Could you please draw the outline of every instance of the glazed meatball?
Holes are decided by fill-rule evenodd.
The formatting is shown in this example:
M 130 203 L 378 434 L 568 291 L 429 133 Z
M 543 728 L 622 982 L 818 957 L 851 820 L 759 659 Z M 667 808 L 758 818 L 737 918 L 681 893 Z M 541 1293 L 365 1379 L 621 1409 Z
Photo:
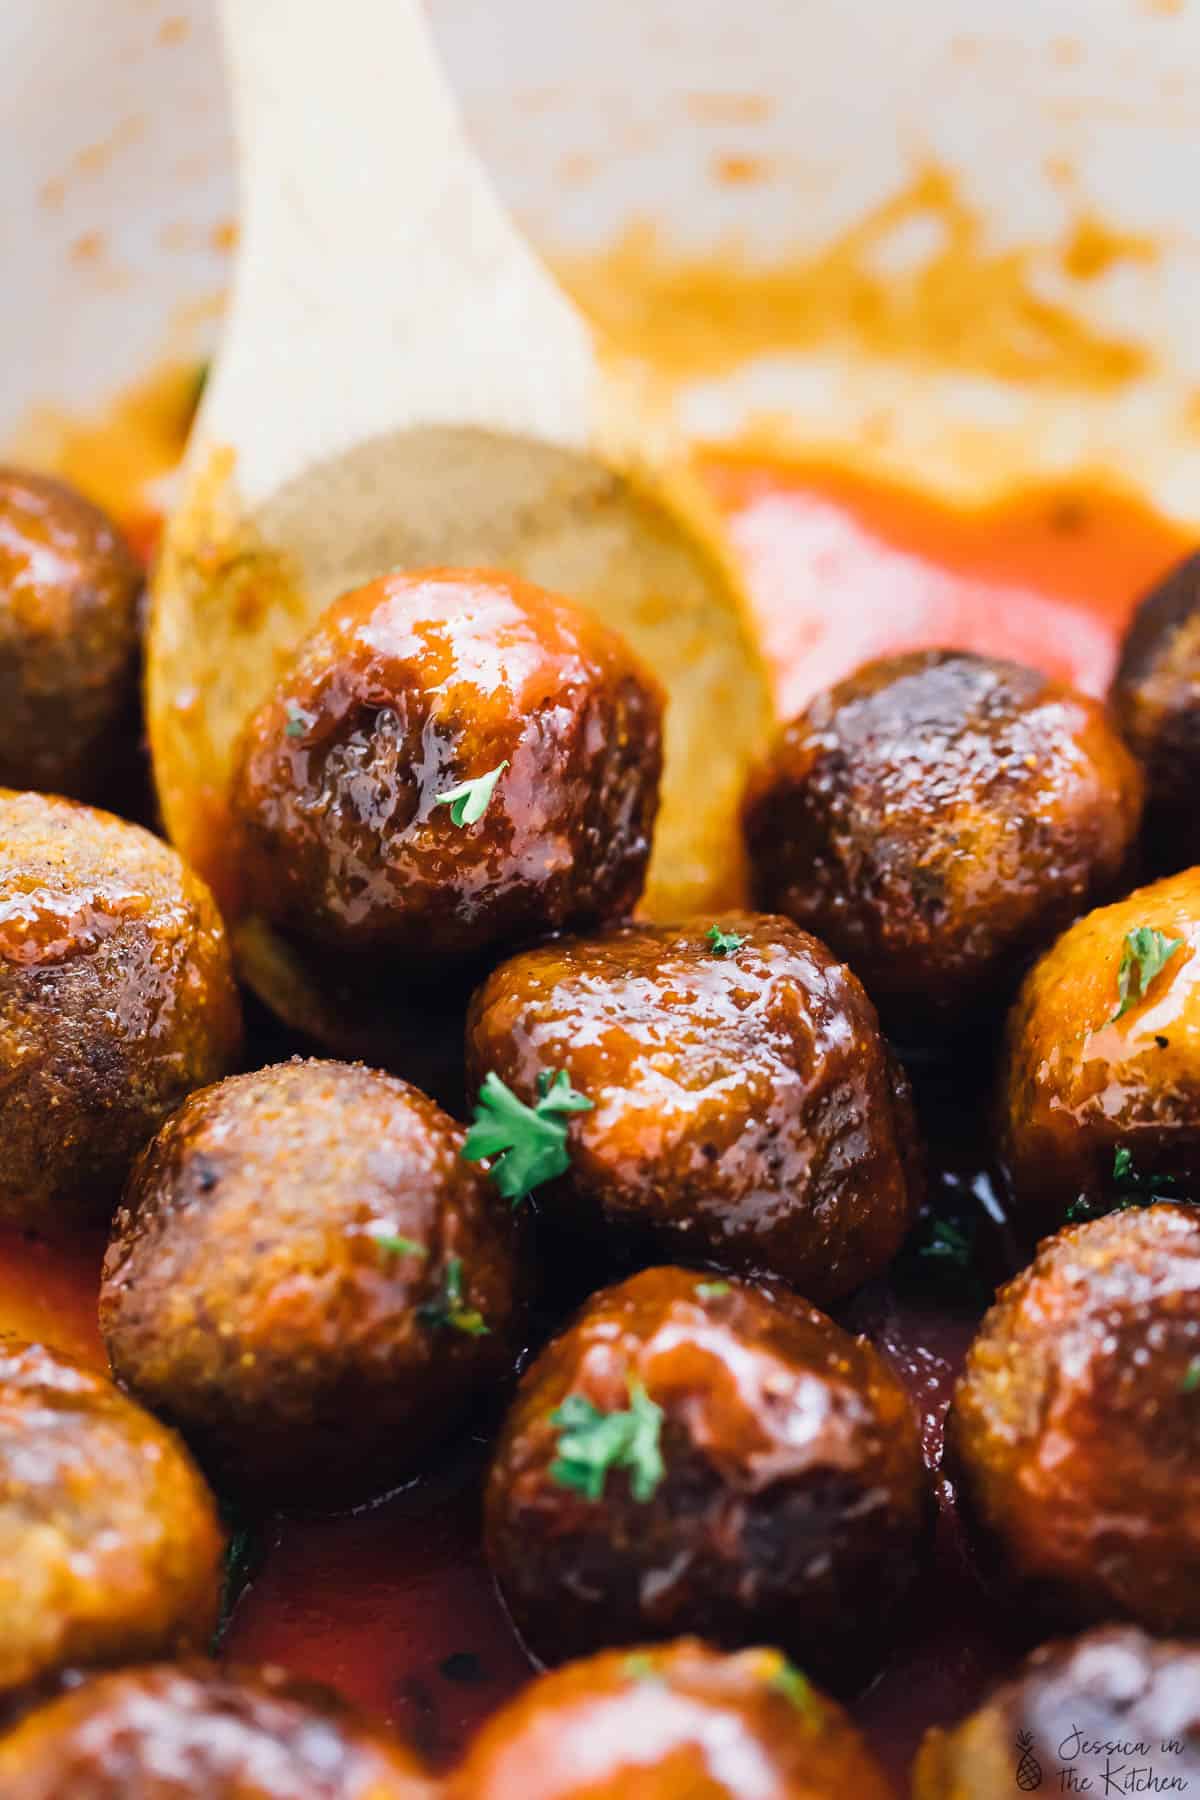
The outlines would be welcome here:
M 1200 1197 L 1200 958 L 1200 870 L 1192 870 L 1145 888 L 1076 922 L 1029 973 L 1008 1022 L 1000 1094 L 1001 1147 L 1016 1219 L 1034 1229 L 1054 1229 L 1072 1208 L 1092 1211 L 1158 1190 L 1165 1196 Z
M 299 649 L 293 665 L 245 729 L 233 778 L 233 809 L 242 831 L 245 902 L 250 910 L 305 937 L 344 949 L 385 949 L 415 957 L 471 954 L 513 938 L 623 916 L 639 898 L 649 856 L 661 765 L 661 702 L 657 689 L 618 637 L 566 600 L 500 574 L 434 571 L 386 577 L 335 602 Z
M 744 814 L 756 899 L 814 931 L 851 964 L 892 1028 L 913 1039 L 968 1021 L 1014 984 L 1024 960 L 1117 883 L 1139 828 L 1142 798 L 1141 773 L 1096 703 L 1028 668 L 963 652 L 925 651 L 877 660 L 827 692 L 782 731 L 765 766 L 752 778 Z
M 0 785 L 51 790 L 87 797 L 99 792 L 136 732 L 136 675 L 141 572 L 131 552 L 107 517 L 73 490 L 47 477 L 0 467 Z
M 108 1218 L 136 1153 L 188 1091 L 225 1073 L 240 1044 L 240 1011 L 225 932 L 207 889 L 160 839 L 109 814 L 52 796 L 0 793 L 0 1135 L 0 1221 L 50 1233 L 69 1233 L 82 1222 Z
M 99 1319 L 115 1373 L 152 1410 L 176 1424 L 223 1483 L 278 1499 L 353 1495 L 399 1478 L 456 1424 L 475 1395 L 498 1387 L 513 1364 L 520 1309 L 516 1220 L 482 1175 L 460 1158 L 464 1133 L 433 1101 L 401 1080 L 353 1065 L 298 1060 L 228 1080 L 192 1096 L 143 1153 L 115 1222 L 102 1276 Z
M 0 1340 L 0 1691 L 12 1691 L 69 1664 L 86 1665 L 201 1649 L 216 1624 L 223 1540 L 214 1503 L 189 1456 L 176 1438 L 106 1380 L 43 1347 Z
M 610 1651 L 543 1676 L 484 1726 L 447 1786 L 447 1800 L 755 1800 L 894 1800 L 894 1791 L 841 1707 L 817 1690 L 775 1649 L 751 1649 L 736 1655 L 719 1655 L 696 1640 L 684 1639 L 667 1646 Z
M 951 1731 L 932 1730 L 922 1746 L 914 1771 L 914 1800 L 1008 1800 L 1008 1796 L 1037 1790 L 1101 1794 L 1158 1791 L 1188 1792 L 1200 1788 L 1200 1645 L 1150 1639 L 1134 1627 L 1110 1625 L 1073 1640 L 1044 1646 L 1030 1657 L 1016 1679 L 997 1690 L 979 1710 Z M 1149 1773 L 1162 1787 L 1122 1785 L 1139 1771 Z
M 1141 603 L 1127 632 L 1109 699 L 1119 728 L 1147 773 L 1147 802 L 1144 835 L 1149 860 L 1156 871 L 1168 872 L 1200 862 L 1200 825 L 1195 799 L 1200 779 L 1200 555 L 1192 555 Z
M 203 1662 L 148 1667 L 100 1675 L 32 1712 L 0 1740 L 0 1789 L 8 1800 L 197 1800 L 431 1800 L 435 1791 L 410 1753 L 393 1739 L 363 1722 L 325 1691 L 295 1681 L 279 1670 L 224 1671 Z
M 863 1617 L 872 1619 L 869 1654 L 876 1654 L 890 1614 L 911 1580 L 926 1516 L 927 1488 L 917 1427 L 902 1387 L 876 1352 L 794 1295 L 660 1267 L 597 1294 L 527 1370 L 498 1441 L 486 1490 L 486 1548 L 514 1622 L 540 1658 L 554 1660 L 605 1645 L 692 1631 L 730 1647 L 765 1639 L 786 1645 L 806 1667 L 838 1678 L 861 1662 Z
M 781 1276 L 822 1304 L 842 1296 L 885 1267 L 904 1239 L 920 1204 L 922 1180 L 908 1083 L 880 1035 L 876 1014 L 854 975 L 815 940 L 783 918 L 739 913 L 679 927 L 628 927 L 592 939 L 560 940 L 517 956 L 495 972 L 472 1001 L 467 1028 L 468 1073 L 475 1084 L 491 1073 L 531 1106 L 548 1072 L 563 1071 L 592 1107 L 569 1118 L 570 1175 L 539 1193 L 539 1202 L 573 1229 L 615 1236 L 633 1249 Z
M 1158 1632 L 1200 1629 L 1200 1287 L 1200 1215 L 1191 1207 L 1160 1204 L 1116 1213 L 1060 1232 L 1042 1244 L 1035 1262 L 1002 1290 L 974 1340 L 948 1421 L 948 1459 L 992 1564 L 1002 1569 L 1018 1603 L 1070 1622 L 1126 1617 Z

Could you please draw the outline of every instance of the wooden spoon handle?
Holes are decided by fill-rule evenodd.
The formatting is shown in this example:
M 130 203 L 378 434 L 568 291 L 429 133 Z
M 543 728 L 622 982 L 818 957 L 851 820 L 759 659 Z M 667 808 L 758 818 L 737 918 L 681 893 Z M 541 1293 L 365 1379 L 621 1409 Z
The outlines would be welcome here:
M 269 493 L 295 471 L 387 431 L 424 423 L 469 423 L 575 445 L 587 440 L 592 403 L 593 355 L 588 329 L 510 222 L 465 138 L 417 0 L 221 0 L 240 154 L 242 240 L 226 342 L 204 410 L 203 436 L 238 445 L 241 493 L 250 502 Z

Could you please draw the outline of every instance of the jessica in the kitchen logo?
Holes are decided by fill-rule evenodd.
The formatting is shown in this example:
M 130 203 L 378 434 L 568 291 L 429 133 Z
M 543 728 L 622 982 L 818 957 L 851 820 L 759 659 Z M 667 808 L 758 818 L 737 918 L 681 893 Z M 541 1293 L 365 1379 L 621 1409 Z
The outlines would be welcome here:
M 1167 1737 L 1160 1740 L 1097 1738 L 1074 1726 L 1060 1742 L 1052 1761 L 1035 1752 L 1033 1734 L 1023 1730 L 1016 1734 L 1014 1778 L 1016 1791 L 1101 1796 L 1184 1794 L 1192 1791 L 1197 1746 L 1184 1738 Z

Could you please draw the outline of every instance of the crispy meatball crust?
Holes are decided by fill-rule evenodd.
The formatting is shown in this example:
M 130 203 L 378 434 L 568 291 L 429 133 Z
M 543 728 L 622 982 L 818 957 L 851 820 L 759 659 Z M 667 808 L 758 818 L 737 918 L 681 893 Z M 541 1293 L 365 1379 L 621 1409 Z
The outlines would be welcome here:
M 1153 1791 L 1116 1785 L 1136 1768 L 1149 1769 L 1160 1783 L 1175 1777 L 1175 1792 L 1189 1792 L 1200 1786 L 1200 1644 L 1154 1640 L 1132 1626 L 1109 1626 L 1070 1640 L 1043 1646 L 1028 1659 L 1018 1677 L 997 1690 L 982 1707 L 951 1731 L 933 1730 L 926 1736 L 914 1768 L 914 1800 L 1003 1800 L 1022 1791 L 1016 1769 L 1024 1767 L 1024 1791 L 1069 1791 L 1094 1794 Z M 1070 1769 L 1077 1784 L 1068 1790 L 1058 1785 L 1059 1772 Z M 1163 1749 L 1169 1740 L 1179 1749 Z
M 194 1800 L 432 1800 L 435 1790 L 410 1752 L 386 1734 L 367 1725 L 324 1690 L 297 1682 L 279 1669 L 226 1670 L 199 1661 L 134 1669 L 97 1676 L 30 1714 L 0 1740 L 0 1789 L 8 1800 Z
M 1110 693 L 1110 704 L 1122 735 L 1144 767 L 1148 779 L 1144 837 L 1152 868 L 1165 873 L 1200 862 L 1200 823 L 1195 799 L 1200 779 L 1200 553 L 1183 561 L 1139 606 L 1124 638 L 1120 660 Z
M 1200 870 L 1193 869 L 1144 888 L 1081 919 L 1042 957 L 1026 978 L 1008 1022 L 999 1094 L 1001 1157 L 1006 1168 L 1015 1219 L 1029 1227 L 1053 1230 L 1078 1198 L 1101 1207 L 1129 1194 L 1113 1177 L 1117 1149 L 1129 1150 L 1140 1185 L 1163 1175 L 1179 1183 L 1180 1197 L 1200 1197 Z M 1129 934 L 1145 926 L 1179 946 L 1120 1018 L 1120 969 Z
M 879 659 L 822 695 L 781 731 L 770 757 L 748 786 L 745 821 L 757 904 L 786 913 L 826 941 L 855 970 L 892 1028 L 918 1038 L 971 1018 L 981 1004 L 1007 992 L 1027 958 L 1118 881 L 1139 828 L 1142 799 L 1141 773 L 1096 702 L 1020 665 L 956 651 L 926 651 Z
M 780 917 L 731 912 L 716 919 L 717 929 L 742 941 L 731 954 L 716 954 L 705 923 L 620 928 L 593 939 L 559 940 L 523 953 L 496 970 L 473 999 L 467 1023 L 468 1076 L 477 1085 L 491 1069 L 526 1103 L 535 1102 L 539 1071 L 563 1069 L 595 1108 L 569 1119 L 570 1175 L 539 1194 L 539 1201 L 573 1228 L 614 1233 L 639 1250 L 779 1276 L 823 1304 L 846 1294 L 888 1264 L 915 1218 L 924 1188 L 909 1086 L 880 1034 L 875 1011 L 854 975 L 813 938 Z
M 141 572 L 130 550 L 107 517 L 70 488 L 41 475 L 0 466 L 0 786 L 54 790 L 86 797 L 98 792 L 135 731 L 136 673 Z
M 660 694 L 620 639 L 569 601 L 504 575 L 446 570 L 387 577 L 338 600 L 300 647 L 293 665 L 243 733 L 233 780 L 233 808 L 242 828 L 246 905 L 277 924 L 343 949 L 383 948 L 415 956 L 475 953 L 512 938 L 624 916 L 640 896 L 651 845 L 662 759 Z M 440 796 L 505 764 L 481 819 L 457 825 Z
M 733 1647 L 763 1638 L 787 1645 L 806 1668 L 838 1676 L 861 1663 L 862 1618 L 872 1618 L 872 1653 L 914 1571 L 927 1512 L 927 1485 L 917 1427 L 902 1386 L 873 1349 L 791 1294 L 660 1267 L 597 1294 L 527 1370 L 500 1435 L 486 1488 L 485 1539 L 491 1565 L 517 1626 L 540 1657 L 551 1661 L 606 1645 L 691 1631 Z M 662 1412 L 659 1440 L 664 1472 L 650 1496 L 638 1499 L 623 1468 L 612 1468 L 597 1501 L 556 1478 L 561 1432 L 550 1416 L 573 1395 L 606 1414 L 629 1408 L 634 1382 Z
M 401 1080 L 353 1064 L 298 1060 L 226 1080 L 193 1096 L 171 1119 L 139 1160 L 114 1225 L 101 1279 L 100 1322 L 115 1373 L 155 1412 L 172 1421 L 225 1484 L 289 1500 L 360 1494 L 404 1474 L 456 1424 L 474 1396 L 501 1385 L 514 1360 L 522 1289 L 514 1214 L 478 1170 L 460 1160 L 464 1132 L 433 1101 Z M 380 1235 L 405 1241 L 400 1249 L 379 1244 Z
M 216 1624 L 223 1539 L 214 1502 L 185 1449 L 170 1432 L 103 1378 L 43 1347 L 0 1341 L 0 1691 L 10 1691 L 63 1668 L 196 1650 L 206 1645 Z
M 1124 1211 L 1062 1231 L 1042 1244 L 1035 1261 L 1001 1291 L 974 1341 L 947 1422 L 948 1463 L 994 1560 L 1003 1567 L 1016 1599 L 1072 1623 L 1126 1617 L 1160 1633 L 1200 1629 L 1200 1411 L 1192 1385 L 1200 1357 L 1200 1215 L 1191 1207 L 1161 1204 Z
M 163 841 L 109 814 L 57 797 L 0 792 L 0 1135 L 0 1221 L 54 1234 L 109 1217 L 134 1157 L 164 1119 L 192 1089 L 225 1073 L 240 1043 L 240 1011 L 225 932 L 208 890 Z
M 484 1726 L 446 1788 L 446 1800 L 700 1800 L 888 1800 L 895 1800 L 894 1790 L 842 1708 L 812 1687 L 775 1649 L 749 1649 L 737 1655 L 720 1655 L 694 1639 L 683 1639 L 668 1645 L 607 1652 L 542 1676 Z

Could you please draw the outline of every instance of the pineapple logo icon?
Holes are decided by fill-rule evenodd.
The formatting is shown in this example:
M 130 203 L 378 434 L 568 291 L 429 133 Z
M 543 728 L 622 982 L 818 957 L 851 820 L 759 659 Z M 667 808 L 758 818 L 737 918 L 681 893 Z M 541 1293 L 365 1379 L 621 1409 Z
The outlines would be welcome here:
M 1043 1779 L 1042 1769 L 1033 1751 L 1033 1735 L 1029 1730 L 1017 1732 L 1016 1745 L 1019 1755 L 1015 1775 L 1017 1789 L 1023 1793 L 1033 1792 L 1041 1787 Z

